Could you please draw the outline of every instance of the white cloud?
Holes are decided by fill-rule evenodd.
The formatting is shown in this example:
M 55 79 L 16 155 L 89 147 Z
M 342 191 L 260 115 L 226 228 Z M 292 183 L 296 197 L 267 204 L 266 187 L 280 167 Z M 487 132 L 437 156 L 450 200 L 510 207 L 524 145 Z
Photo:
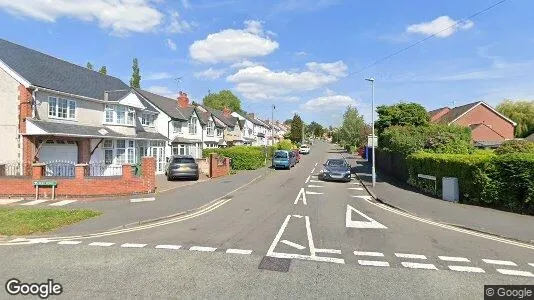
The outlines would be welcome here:
M 151 86 L 145 89 L 148 91 L 166 97 L 172 98 L 176 97 L 177 93 L 170 90 L 168 87 L 164 86 Z
M 410 25 L 406 28 L 406 32 L 411 33 L 416 33 L 428 36 L 433 35 L 443 38 L 450 36 L 459 30 L 466 30 L 472 28 L 474 24 L 471 20 L 463 21 L 456 21 L 448 16 L 441 16 L 431 21 Z
M 235 64 L 230 65 L 231 68 L 235 68 L 237 69 L 242 68 L 253 67 L 254 66 L 261 65 L 260 63 L 247 60 L 242 60 L 244 61 L 233 63 Z
M 351 98 L 350 96 L 342 95 L 336 94 L 338 95 L 330 95 L 314 98 L 308 101 L 301 105 L 301 108 L 306 111 L 318 112 L 331 111 L 342 111 L 349 105 L 356 106 L 357 103 L 355 99 Z
M 182 6 L 187 9 L 191 8 L 191 4 L 190 4 L 189 0 L 181 0 Z
M 173 75 L 167 72 L 157 72 L 153 73 L 149 73 L 148 75 L 143 76 L 142 80 L 159 80 L 170 79 L 174 77 Z
M 100 0 L 84 1 L 56 0 L 52 1 L 48 0 L 0 0 L 0 8 L 12 14 L 28 17 L 47 22 L 54 22 L 58 19 L 64 17 L 73 18 L 88 22 L 97 20 L 100 27 L 110 29 L 114 34 L 121 35 L 127 34 L 131 32 L 149 32 L 154 30 L 161 22 L 164 15 L 151 4 L 155 2 L 151 0 Z
M 309 69 L 301 72 L 297 71 L 273 71 L 263 66 L 254 66 L 241 69 L 234 74 L 227 77 L 227 81 L 231 82 L 236 84 L 236 90 L 241 93 L 250 100 L 279 99 L 283 100 L 283 96 L 288 96 L 293 93 L 313 90 L 334 82 L 338 81 L 340 77 L 345 76 L 346 66 L 342 61 L 331 63 L 318 63 L 314 62 L 306 64 Z
M 205 63 L 234 62 L 254 57 L 265 56 L 271 53 L 279 47 L 278 43 L 272 40 L 263 33 L 263 27 L 261 22 L 252 20 L 244 21 L 245 29 L 226 29 L 219 32 L 210 34 L 203 40 L 197 40 L 191 45 L 189 50 L 191 57 L 195 60 Z
M 172 11 L 170 17 L 170 22 L 166 29 L 168 33 L 183 33 L 191 31 L 195 25 L 194 23 L 191 23 L 185 20 L 181 20 L 181 18 L 178 12 L 174 11 Z
M 170 38 L 166 39 L 166 46 L 173 51 L 175 51 L 177 49 L 177 45 L 170 39 L 168 39 Z
M 196 78 L 203 79 L 217 79 L 224 75 L 225 71 L 226 70 L 220 69 L 214 69 L 210 67 L 209 69 L 202 71 L 194 73 L 194 75 Z
M 298 52 L 296 52 L 295 55 L 298 56 L 305 56 L 308 54 L 306 52 L 302 51 Z

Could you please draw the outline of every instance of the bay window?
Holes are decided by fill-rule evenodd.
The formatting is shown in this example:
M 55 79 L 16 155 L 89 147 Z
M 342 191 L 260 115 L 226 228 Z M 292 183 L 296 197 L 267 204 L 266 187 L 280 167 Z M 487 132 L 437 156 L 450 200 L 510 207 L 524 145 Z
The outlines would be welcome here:
M 75 119 L 76 115 L 76 101 L 62 98 L 54 97 L 48 97 L 48 116 L 53 118 L 68 119 Z
M 136 144 L 134 140 L 108 140 L 103 141 L 102 147 L 104 152 L 104 161 L 106 165 L 117 164 L 115 165 L 129 164 L 133 164 L 137 162 L 138 158 L 136 155 L 136 150 L 135 148 Z
M 106 123 L 126 125 L 134 125 L 135 115 L 135 109 L 120 105 L 105 105 L 105 121 Z

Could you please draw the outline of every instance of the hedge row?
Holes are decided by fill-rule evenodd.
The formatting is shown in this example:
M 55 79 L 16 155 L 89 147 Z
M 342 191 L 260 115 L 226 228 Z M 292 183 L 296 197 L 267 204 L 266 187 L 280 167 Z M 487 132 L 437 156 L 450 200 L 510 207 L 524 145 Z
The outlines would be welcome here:
M 439 154 L 420 152 L 408 156 L 408 168 L 409 176 L 408 183 L 436 196 L 441 196 L 441 183 L 443 177 L 458 177 L 461 203 L 485 206 L 520 213 L 534 215 L 534 154 L 522 153 L 499 155 L 484 153 L 468 155 L 448 154 Z M 436 176 L 437 182 L 435 190 L 434 182 L 426 179 L 418 178 L 417 174 L 422 174 Z
M 212 148 L 203 150 L 203 156 L 205 157 L 209 156 L 209 153 L 216 153 L 222 156 L 229 157 L 231 160 L 231 168 L 235 170 L 252 170 L 260 168 L 265 165 L 265 160 L 266 156 L 264 147 L 240 146 L 232 146 L 234 147 L 222 148 Z

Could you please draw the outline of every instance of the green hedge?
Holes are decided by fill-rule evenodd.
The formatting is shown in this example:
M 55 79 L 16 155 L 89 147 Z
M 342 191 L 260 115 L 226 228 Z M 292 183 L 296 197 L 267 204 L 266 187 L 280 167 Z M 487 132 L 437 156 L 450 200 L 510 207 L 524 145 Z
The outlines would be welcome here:
M 496 153 L 500 155 L 504 154 L 517 153 L 534 153 L 534 142 L 533 142 L 526 140 L 508 140 L 510 141 L 506 141 L 495 150 L 495 154 Z
M 482 153 L 475 155 L 441 154 L 419 152 L 408 156 L 408 168 L 409 176 L 408 183 L 436 196 L 441 197 L 441 183 L 443 177 L 458 177 L 460 192 L 460 202 L 463 203 L 491 207 L 519 213 L 534 214 L 534 154 L 519 154 L 497 155 L 489 153 Z M 434 181 L 418 178 L 418 174 L 437 176 L 437 190 L 434 189 Z
M 234 147 L 222 148 L 212 148 L 203 150 L 203 156 L 208 157 L 210 153 L 216 153 L 222 156 L 231 158 L 231 165 L 232 169 L 237 170 L 252 170 L 260 168 L 265 165 L 265 147 L 241 146 L 232 146 Z

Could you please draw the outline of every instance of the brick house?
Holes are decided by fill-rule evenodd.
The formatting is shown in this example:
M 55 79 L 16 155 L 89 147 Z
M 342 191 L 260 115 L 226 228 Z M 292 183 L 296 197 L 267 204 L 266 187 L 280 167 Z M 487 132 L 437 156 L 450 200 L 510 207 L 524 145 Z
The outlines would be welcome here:
M 483 145 L 495 145 L 514 138 L 514 131 L 516 123 L 500 113 L 483 101 L 479 101 L 452 108 L 446 107 L 440 108 L 428 112 L 431 122 L 447 124 L 447 125 L 454 124 L 470 127 L 472 134 L 472 139 L 476 144 Z
M 160 149 L 164 146 L 166 137 L 157 132 L 153 122 L 158 119 L 159 112 L 154 106 L 138 96 L 136 92 L 118 78 L 103 74 L 19 45 L 0 39 L 0 135 L 3 151 L 0 161 L 16 163 L 20 169 L 17 173 L 31 174 L 30 165 L 35 162 L 46 163 L 46 176 L 74 176 L 74 166 L 79 163 L 90 164 L 90 172 L 92 176 L 113 175 L 114 170 L 120 170 L 123 164 L 134 164 L 140 162 L 142 156 L 148 155 L 157 157 Z

